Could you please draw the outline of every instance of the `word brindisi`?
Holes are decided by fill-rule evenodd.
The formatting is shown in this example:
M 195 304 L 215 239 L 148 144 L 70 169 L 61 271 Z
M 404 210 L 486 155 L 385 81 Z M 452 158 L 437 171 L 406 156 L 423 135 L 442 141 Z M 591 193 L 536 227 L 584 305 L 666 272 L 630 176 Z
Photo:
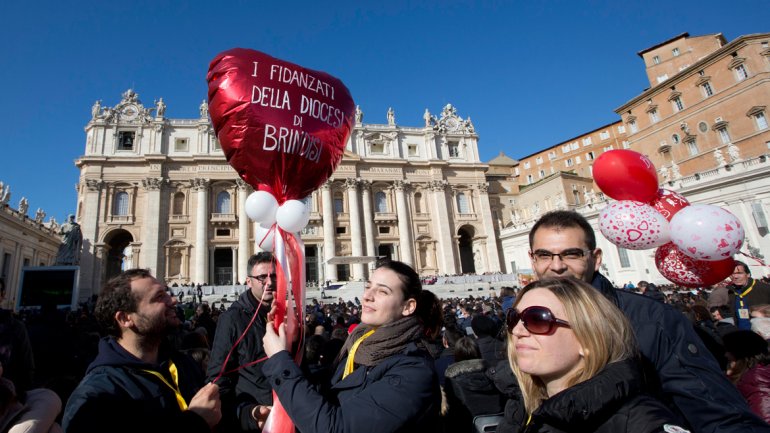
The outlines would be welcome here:
M 299 86 L 323 95 L 334 100 L 334 87 L 327 83 L 317 79 L 312 75 L 302 72 L 290 69 L 279 65 L 271 64 L 270 79 L 285 83 Z
M 263 150 L 268 151 L 282 152 L 288 154 L 295 154 L 305 158 L 310 161 L 315 162 L 319 162 L 321 153 L 320 139 L 301 130 L 292 129 L 281 126 L 277 128 L 273 125 L 266 123 L 263 144 Z

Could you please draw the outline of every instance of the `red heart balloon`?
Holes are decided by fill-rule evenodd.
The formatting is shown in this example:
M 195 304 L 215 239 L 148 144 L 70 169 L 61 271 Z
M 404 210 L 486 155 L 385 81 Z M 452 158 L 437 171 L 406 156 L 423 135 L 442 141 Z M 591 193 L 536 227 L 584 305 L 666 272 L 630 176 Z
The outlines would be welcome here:
M 656 196 L 650 203 L 658 212 L 660 212 L 669 222 L 675 214 L 685 207 L 690 205 L 689 201 L 682 195 L 674 191 L 666 189 L 658 189 Z
M 598 187 L 608 196 L 616 200 L 632 200 L 647 203 L 655 198 L 658 188 L 658 183 L 656 170 L 652 162 L 644 155 L 634 151 L 623 149 L 617 149 L 602 153 L 595 161 L 593 167 L 593 177 Z
M 354 102 L 348 90 L 340 80 L 323 72 L 307 69 L 254 50 L 236 48 L 221 53 L 212 60 L 207 77 L 209 88 L 209 110 L 215 131 L 227 159 L 243 180 L 257 189 L 259 184 L 266 184 L 271 188 L 279 203 L 292 199 L 303 199 L 331 176 L 340 161 L 353 124 Z
M 734 260 L 730 258 L 718 261 L 707 261 L 694 259 L 683 253 L 672 241 L 656 249 L 655 258 L 656 266 L 663 276 L 670 281 L 676 284 L 687 287 L 703 287 L 712 285 L 724 280 L 731 274 L 735 267 Z

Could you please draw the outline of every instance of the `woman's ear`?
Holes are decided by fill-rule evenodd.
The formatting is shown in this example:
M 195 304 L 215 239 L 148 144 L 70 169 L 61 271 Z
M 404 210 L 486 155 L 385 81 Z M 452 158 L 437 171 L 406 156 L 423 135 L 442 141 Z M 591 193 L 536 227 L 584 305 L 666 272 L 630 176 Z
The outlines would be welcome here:
M 416 309 L 416 300 L 413 298 L 409 298 L 405 303 L 402 311 L 402 315 L 404 316 L 408 316 L 414 313 Z

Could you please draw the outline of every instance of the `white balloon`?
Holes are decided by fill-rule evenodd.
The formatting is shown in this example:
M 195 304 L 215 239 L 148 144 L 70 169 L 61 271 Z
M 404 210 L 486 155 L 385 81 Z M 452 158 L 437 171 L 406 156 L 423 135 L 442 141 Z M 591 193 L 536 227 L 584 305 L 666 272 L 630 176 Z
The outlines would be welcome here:
M 599 213 L 599 225 L 601 233 L 612 243 L 622 248 L 640 250 L 654 248 L 669 242 L 670 236 L 669 223 L 663 215 L 650 205 L 640 202 L 628 200 L 612 202 Z
M 266 228 L 261 225 L 257 225 L 255 232 L 255 237 L 256 243 L 258 247 L 265 251 L 272 252 L 274 248 L 275 230 L 270 230 L 270 228 Z
M 697 260 L 714 261 L 724 260 L 739 252 L 743 245 L 745 234 L 742 224 L 738 218 L 730 212 L 720 207 L 712 205 L 701 204 L 684 207 L 671 218 L 671 241 L 680 249 L 682 253 Z
M 248 197 L 245 204 L 245 210 L 247 215 L 251 220 L 259 222 L 262 225 L 270 226 L 276 221 L 275 217 L 278 206 L 276 198 L 270 193 L 266 191 L 256 191 L 251 194 Z
M 309 211 L 304 203 L 298 200 L 286 200 L 278 209 L 276 216 L 276 223 L 285 231 L 295 233 L 300 231 L 307 225 L 310 216 Z

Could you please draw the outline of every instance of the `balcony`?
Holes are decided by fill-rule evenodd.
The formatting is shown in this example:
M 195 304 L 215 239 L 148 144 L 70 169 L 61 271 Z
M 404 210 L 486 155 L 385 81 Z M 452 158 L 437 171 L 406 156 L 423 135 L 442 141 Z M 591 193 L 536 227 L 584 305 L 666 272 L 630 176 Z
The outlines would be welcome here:
M 233 213 L 211 213 L 211 223 L 232 223 L 236 222 L 236 215 Z
M 189 223 L 189 216 L 187 215 L 170 215 L 169 218 L 169 223 Z
M 110 224 L 122 225 L 129 224 L 133 224 L 134 220 L 133 215 L 109 215 L 107 223 Z
M 393 221 L 397 221 L 397 217 L 396 213 L 390 212 L 376 212 L 374 215 L 374 221 L 379 222 Z
M 477 214 L 473 213 L 463 213 L 457 215 L 457 219 L 460 221 L 475 221 L 477 218 Z

